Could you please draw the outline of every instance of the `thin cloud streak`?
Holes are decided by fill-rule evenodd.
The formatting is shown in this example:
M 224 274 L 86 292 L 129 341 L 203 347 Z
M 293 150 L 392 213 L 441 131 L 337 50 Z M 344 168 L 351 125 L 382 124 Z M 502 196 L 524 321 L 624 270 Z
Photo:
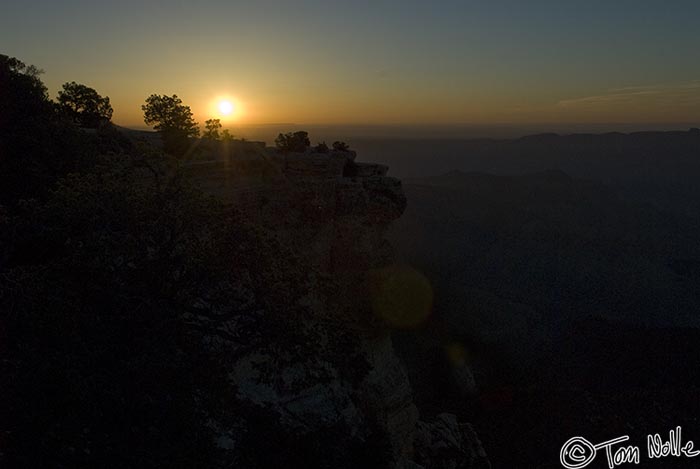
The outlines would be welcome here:
M 633 86 L 613 89 L 607 94 L 562 100 L 557 103 L 558 107 L 566 108 L 579 107 L 588 107 L 613 104 L 633 104 L 637 103 L 644 104 L 661 104 L 666 105 L 671 104 L 684 105 L 700 103 L 700 80 L 691 82 L 641 86 Z

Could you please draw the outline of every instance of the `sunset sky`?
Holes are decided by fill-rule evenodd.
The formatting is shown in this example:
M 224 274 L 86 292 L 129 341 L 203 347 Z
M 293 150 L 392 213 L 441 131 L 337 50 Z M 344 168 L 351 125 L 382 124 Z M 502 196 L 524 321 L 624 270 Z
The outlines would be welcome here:
M 149 94 L 178 94 L 201 121 L 218 116 L 217 101 L 226 98 L 235 105 L 232 122 L 246 124 L 291 122 L 321 124 L 418 124 L 567 122 L 572 123 L 698 122 L 700 116 L 700 0 L 651 0 L 490 0 L 429 2 L 349 1 L 151 1 L 38 0 L 4 2 L 0 16 L 0 52 L 45 69 L 44 80 L 54 98 L 62 83 L 75 80 L 111 97 L 116 124 L 144 127 L 140 106 Z

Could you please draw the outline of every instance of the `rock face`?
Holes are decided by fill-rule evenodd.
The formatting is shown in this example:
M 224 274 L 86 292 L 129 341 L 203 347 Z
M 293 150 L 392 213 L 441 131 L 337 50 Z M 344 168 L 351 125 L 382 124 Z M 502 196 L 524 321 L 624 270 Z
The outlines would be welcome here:
M 272 158 L 279 164 L 283 172 L 287 178 L 318 179 L 322 179 L 326 178 L 333 179 L 343 175 L 346 166 L 351 165 L 356 156 L 355 152 L 334 152 L 325 153 L 309 153 L 301 154 L 297 153 L 283 154 L 272 154 Z
M 389 436 L 390 447 L 396 461 L 410 458 L 413 451 L 413 442 L 416 425 L 418 421 L 418 409 L 414 404 L 410 385 L 402 363 L 395 354 L 389 336 L 383 336 L 376 339 L 365 341 L 362 348 L 372 369 L 359 388 L 360 399 L 374 415 L 380 416 L 379 422 L 380 426 Z
M 260 353 L 252 353 L 237 361 L 231 375 L 242 397 L 281 415 L 287 425 L 300 431 L 312 431 L 339 424 L 351 429 L 352 435 L 366 436 L 368 426 L 386 437 L 389 467 L 406 467 L 413 460 L 429 467 L 487 467 L 482 464 L 486 459 L 473 431 L 444 416 L 435 424 L 421 423 L 404 366 L 394 352 L 389 328 L 372 314 L 370 272 L 394 263 L 394 252 L 383 236 L 390 223 L 400 217 L 407 205 L 400 180 L 388 176 L 386 166 L 355 162 L 355 152 L 306 153 L 281 155 L 269 150 L 260 156 L 266 161 L 265 171 L 260 174 L 232 174 L 225 163 L 213 163 L 207 166 L 198 165 L 196 174 L 206 189 L 230 203 L 273 233 L 276 238 L 302 260 L 308 271 L 308 293 L 303 300 L 303 307 L 339 327 L 356 340 L 359 353 L 367 363 L 369 370 L 359 383 L 349 384 L 338 378 L 343 372 L 322 359 L 290 364 L 277 371 L 280 379 L 269 382 L 260 379 L 256 366 L 272 359 Z M 321 374 L 331 377 L 322 381 L 312 378 Z
M 455 415 L 442 413 L 438 415 L 434 421 L 430 423 L 418 422 L 415 443 L 415 461 L 427 468 L 444 469 L 479 468 L 490 468 L 490 464 L 482 445 L 470 424 L 459 424 Z

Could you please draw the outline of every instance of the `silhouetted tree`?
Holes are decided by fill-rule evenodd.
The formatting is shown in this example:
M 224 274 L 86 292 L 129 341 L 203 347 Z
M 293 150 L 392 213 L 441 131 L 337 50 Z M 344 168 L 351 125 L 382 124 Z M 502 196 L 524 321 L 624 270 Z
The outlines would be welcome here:
M 349 146 L 345 142 L 339 141 L 335 141 L 332 145 L 334 151 L 347 151 L 349 150 Z
M 271 279 L 283 279 L 288 267 L 279 272 L 281 254 L 273 240 L 247 224 L 229 208 L 197 190 L 181 171 L 167 169 L 176 166 L 169 158 L 151 159 L 147 170 L 140 159 L 123 155 L 100 158 L 98 170 L 75 173 L 61 179 L 45 201 L 30 201 L 13 214 L 0 213 L 0 374 L 0 402 L 7 404 L 0 411 L 0 467 L 112 467 L 117 460 L 124 467 L 216 467 L 215 431 L 210 424 L 212 416 L 236 418 L 235 399 L 218 352 L 211 348 L 212 336 L 231 344 L 231 349 L 270 344 L 270 336 L 292 342 L 279 345 L 285 351 L 310 341 L 295 337 L 293 322 L 280 321 L 276 307 L 290 303 L 297 290 L 267 287 Z M 243 281 L 255 300 L 255 314 L 240 305 L 246 304 L 230 287 Z M 237 330 L 221 328 L 221 323 L 238 315 L 246 317 L 247 325 Z
M 234 139 L 233 135 L 230 133 L 229 129 L 225 129 L 222 131 L 221 140 L 224 141 L 230 141 Z
M 113 110 L 110 104 L 109 97 L 102 97 L 93 89 L 85 85 L 73 82 L 63 84 L 63 90 L 58 92 L 58 97 L 59 109 L 67 115 L 76 124 L 82 127 L 89 128 L 97 128 L 101 125 L 111 120 Z
M 2 103 L 2 112 L 0 112 L 0 128 L 5 129 L 19 120 L 33 119 L 40 115 L 48 115 L 52 107 L 48 95 L 47 89 L 39 77 L 43 71 L 32 65 L 27 65 L 18 59 L 0 54 L 0 103 Z
M 144 120 L 146 124 L 150 125 L 161 134 L 166 152 L 178 157 L 183 157 L 190 148 L 190 138 L 199 136 L 198 124 L 194 120 L 190 107 L 183 104 L 181 99 L 176 95 L 169 96 L 153 94 L 146 99 L 146 104 L 141 106 L 144 113 Z
M 39 77 L 42 72 L 37 68 L 12 57 L 0 54 L 0 203 L 12 204 L 21 198 L 43 196 L 58 178 L 78 168 L 89 164 L 84 145 L 87 139 L 72 123 L 63 118 L 49 98 L 46 88 Z
M 205 122 L 205 130 L 202 137 L 209 139 L 214 140 L 219 140 L 220 136 L 219 131 L 222 127 L 221 123 L 219 119 L 210 119 Z
M 314 151 L 318 153 L 328 153 L 329 149 L 329 148 L 325 142 L 320 142 L 315 148 L 314 146 Z
M 281 153 L 298 152 L 305 152 L 307 148 L 311 145 L 310 141 L 308 137 L 308 132 L 302 131 L 298 131 L 293 133 L 290 132 L 285 134 L 280 133 L 275 140 L 276 147 Z

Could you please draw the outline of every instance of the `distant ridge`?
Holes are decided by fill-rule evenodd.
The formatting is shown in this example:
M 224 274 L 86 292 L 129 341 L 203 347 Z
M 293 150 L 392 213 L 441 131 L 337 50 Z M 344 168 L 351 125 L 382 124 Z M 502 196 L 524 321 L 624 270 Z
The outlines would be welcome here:
M 694 128 L 682 131 L 647 131 L 626 133 L 614 132 L 597 134 L 581 133 L 562 135 L 555 133 L 536 134 L 518 138 L 498 139 L 429 139 L 406 140 L 385 139 L 349 141 L 361 156 L 390 166 L 397 176 L 404 178 L 438 175 L 454 169 L 483 172 L 502 175 L 519 175 L 553 169 L 557 169 L 578 178 L 623 182 L 677 184 L 694 188 L 700 178 L 700 130 Z

